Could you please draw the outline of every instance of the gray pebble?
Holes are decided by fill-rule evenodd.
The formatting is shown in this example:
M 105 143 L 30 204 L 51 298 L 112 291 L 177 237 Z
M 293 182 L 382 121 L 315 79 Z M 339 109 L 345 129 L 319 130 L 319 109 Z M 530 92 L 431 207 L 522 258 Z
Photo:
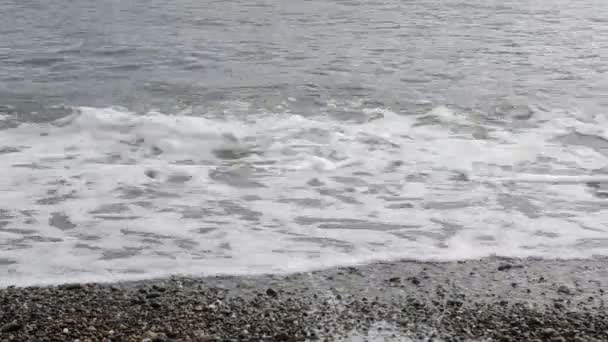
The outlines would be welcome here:
M 22 325 L 16 322 L 11 322 L 6 324 L 5 324 L 1 327 L 0 328 L 0 333 L 8 333 L 17 331 L 22 329 L 23 327 Z
M 561 294 L 567 295 L 571 295 L 572 293 L 572 292 L 569 287 L 566 286 L 566 285 L 562 285 L 558 288 L 557 292 Z

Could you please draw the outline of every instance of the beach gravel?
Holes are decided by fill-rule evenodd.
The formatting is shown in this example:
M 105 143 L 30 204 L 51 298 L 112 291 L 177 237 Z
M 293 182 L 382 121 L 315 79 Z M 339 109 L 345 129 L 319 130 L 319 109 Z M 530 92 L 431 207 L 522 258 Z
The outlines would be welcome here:
M 608 341 L 608 312 L 605 307 L 606 259 L 560 261 L 556 260 L 510 260 L 494 258 L 472 261 L 448 263 L 425 263 L 409 261 L 389 262 L 286 275 L 192 277 L 180 277 L 108 284 L 66 284 L 55 286 L 13 287 L 0 289 L 0 341 L 140 341 L 336 341 L 356 333 L 365 335 L 381 323 L 393 329 L 386 335 L 397 340 L 406 336 L 415 341 L 438 339 L 445 341 Z

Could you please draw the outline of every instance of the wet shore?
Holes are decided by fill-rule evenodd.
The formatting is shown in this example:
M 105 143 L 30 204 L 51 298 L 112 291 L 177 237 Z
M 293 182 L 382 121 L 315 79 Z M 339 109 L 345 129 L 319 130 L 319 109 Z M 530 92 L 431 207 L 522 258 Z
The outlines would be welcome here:
M 606 308 L 608 276 L 608 259 L 571 260 L 510 259 L 491 258 L 473 261 L 444 263 L 405 261 L 385 262 L 287 275 L 192 277 L 175 277 L 142 281 L 100 284 L 67 284 L 39 287 L 12 287 L 0 289 L 0 341 L 272 341 L 341 340 L 373 340 L 372 334 L 380 334 L 384 340 L 505 341 L 608 341 L 608 312 Z

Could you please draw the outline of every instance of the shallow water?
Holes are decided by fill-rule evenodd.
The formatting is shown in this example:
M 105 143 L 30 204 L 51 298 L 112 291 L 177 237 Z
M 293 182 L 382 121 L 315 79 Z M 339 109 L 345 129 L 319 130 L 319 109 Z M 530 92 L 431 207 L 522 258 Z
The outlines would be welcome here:
M 608 56 L 608 7 L 602 1 L 509 1 L 493 4 L 474 1 L 213 1 L 59 1 L 41 4 L 28 1 L 0 4 L 0 270 L 0 284 L 86 280 L 136 279 L 178 272 L 194 274 L 284 272 L 392 258 L 455 260 L 488 256 L 588 257 L 608 254 L 608 70 L 602 56 Z

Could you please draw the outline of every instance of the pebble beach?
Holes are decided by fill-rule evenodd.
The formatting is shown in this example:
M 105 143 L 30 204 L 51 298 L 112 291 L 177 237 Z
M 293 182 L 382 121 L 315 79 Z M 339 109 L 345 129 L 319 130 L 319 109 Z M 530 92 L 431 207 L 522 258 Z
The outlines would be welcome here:
M 604 341 L 608 339 L 608 312 L 605 307 L 607 274 L 606 259 L 574 260 L 490 259 L 450 263 L 398 261 L 283 275 L 188 277 L 175 276 L 170 278 L 118 283 L 64 284 L 54 286 L 12 287 L 0 289 L 0 341 L 135 341 L 139 342 L 182 341 L 518 341 Z

